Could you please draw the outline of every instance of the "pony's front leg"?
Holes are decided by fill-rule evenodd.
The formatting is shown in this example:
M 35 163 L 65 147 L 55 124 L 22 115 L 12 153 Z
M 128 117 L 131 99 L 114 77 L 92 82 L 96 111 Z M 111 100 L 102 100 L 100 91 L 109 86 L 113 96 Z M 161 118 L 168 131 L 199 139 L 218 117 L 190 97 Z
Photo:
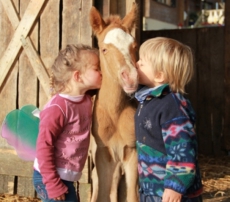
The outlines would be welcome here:
M 138 170 L 138 165 L 136 149 L 135 148 L 127 147 L 127 145 L 124 149 L 125 151 L 124 168 L 126 177 L 127 195 L 127 202 L 137 202 L 139 201 L 138 186 L 138 173 L 137 168 Z
M 121 162 L 119 162 L 118 164 L 117 162 L 115 169 L 113 173 L 113 178 L 111 183 L 112 183 L 110 194 L 110 201 L 113 202 L 117 202 L 118 200 L 118 188 L 120 180 L 122 176 L 121 166 Z M 120 200 L 118 201 L 120 202 Z
M 98 178 L 96 168 L 95 166 L 92 171 L 92 190 L 91 201 L 89 202 L 96 202 L 98 197 Z
M 110 154 L 108 147 L 98 147 L 96 153 L 95 164 L 97 172 L 98 180 L 98 191 L 97 202 L 117 202 L 117 195 L 114 191 L 114 187 L 115 185 L 113 183 L 114 172 L 116 169 L 116 164 L 113 160 L 111 155 Z M 111 193 L 111 191 L 113 187 L 113 191 Z

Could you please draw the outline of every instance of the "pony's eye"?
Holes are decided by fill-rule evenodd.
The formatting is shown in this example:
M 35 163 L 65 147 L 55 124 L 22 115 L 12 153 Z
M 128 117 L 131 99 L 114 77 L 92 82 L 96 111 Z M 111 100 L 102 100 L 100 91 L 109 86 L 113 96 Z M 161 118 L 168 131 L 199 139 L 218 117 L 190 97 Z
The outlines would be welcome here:
M 103 48 L 102 51 L 103 54 L 106 54 L 107 53 L 107 49 L 105 48 Z

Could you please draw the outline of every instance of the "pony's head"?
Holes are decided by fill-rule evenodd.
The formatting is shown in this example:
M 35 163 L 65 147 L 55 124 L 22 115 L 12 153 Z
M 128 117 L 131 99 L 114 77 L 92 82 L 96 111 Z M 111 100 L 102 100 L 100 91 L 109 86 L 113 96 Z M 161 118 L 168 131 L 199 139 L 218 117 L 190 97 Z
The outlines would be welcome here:
M 120 84 L 120 85 L 127 94 L 130 94 L 136 91 L 138 84 L 138 76 L 135 65 L 136 61 L 136 43 L 131 33 L 136 23 L 137 15 L 137 7 L 136 3 L 134 3 L 130 12 L 122 19 L 116 15 L 110 15 L 107 19 L 103 19 L 101 15 L 95 7 L 92 7 L 90 13 L 90 23 L 95 34 L 98 40 L 98 44 L 100 51 L 100 59 L 103 78 L 106 77 L 111 80 L 114 80 Z

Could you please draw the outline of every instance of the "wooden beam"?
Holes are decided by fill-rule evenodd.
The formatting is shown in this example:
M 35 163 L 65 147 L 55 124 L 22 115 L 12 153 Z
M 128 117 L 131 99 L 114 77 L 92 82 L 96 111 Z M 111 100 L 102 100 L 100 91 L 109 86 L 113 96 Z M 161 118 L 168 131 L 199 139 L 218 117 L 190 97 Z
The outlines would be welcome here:
M 29 60 L 37 76 L 40 81 L 43 88 L 48 98 L 50 97 L 49 86 L 49 76 L 43 63 L 41 60 L 32 44 L 31 39 L 28 37 L 25 39 L 22 35 L 21 40 L 22 44 L 25 50 Z M 20 19 L 11 1 L 6 1 L 2 0 L 3 5 L 9 19 L 14 29 L 16 29 L 20 22 Z
M 223 134 L 224 132 L 223 145 L 224 149 L 230 151 L 230 59 L 229 55 L 230 49 L 230 1 L 225 1 L 225 81 L 224 91 L 225 99 L 225 108 L 224 113 L 225 111 L 224 118 L 224 125 Z
M 18 25 L 20 20 L 19 21 L 19 16 L 18 16 L 15 8 L 14 7 L 13 3 L 11 1 L 7 0 L 1 0 L 1 2 L 8 17 L 14 29 L 16 29 Z
M 22 44 L 25 51 L 26 51 L 26 55 L 27 55 L 30 62 L 37 76 L 40 81 L 43 88 L 48 98 L 50 97 L 50 89 L 49 80 L 49 76 L 44 65 L 37 52 L 33 46 L 31 41 L 28 36 L 26 39 L 22 36 L 21 39 Z
M 12 65 L 16 59 L 17 56 L 21 48 L 21 43 L 20 39 L 22 35 L 25 39 L 26 38 L 34 23 L 42 7 L 47 0 L 38 0 L 40 1 L 35 0 L 31 0 L 23 17 L 15 32 L 13 37 L 0 61 L 0 76 L 1 74 L 0 81 L 0 86 L 2 86 L 3 82 L 5 79 Z M 6 0 L 1 0 L 2 3 Z

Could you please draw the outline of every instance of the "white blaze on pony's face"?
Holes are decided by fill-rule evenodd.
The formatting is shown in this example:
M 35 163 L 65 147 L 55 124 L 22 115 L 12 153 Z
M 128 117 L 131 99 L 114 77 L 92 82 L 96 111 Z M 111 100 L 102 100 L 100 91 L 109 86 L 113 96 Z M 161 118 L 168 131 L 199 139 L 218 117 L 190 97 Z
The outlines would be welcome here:
M 135 42 L 133 37 L 128 33 L 119 28 L 115 28 L 115 29 L 110 30 L 106 35 L 103 41 L 104 44 L 109 44 L 115 47 L 115 49 L 114 49 L 107 47 L 109 49 L 103 49 L 104 57 L 109 57 L 105 55 L 110 53 L 110 62 L 113 62 L 114 67 L 116 64 L 117 68 L 114 70 L 117 71 L 117 75 L 120 83 L 123 88 L 124 91 L 128 94 L 130 94 L 136 91 L 138 84 L 138 79 L 137 71 L 135 65 L 134 49 L 133 51 Z M 115 53 L 115 51 L 121 52 L 120 53 Z M 108 72 L 110 74 L 111 76 L 111 72 Z M 106 69 L 109 71 L 112 71 L 110 70 Z M 109 65 L 112 66 L 112 64 Z
M 114 45 L 118 50 L 122 52 L 123 55 L 129 55 L 129 47 L 134 41 L 133 37 L 129 34 L 125 32 L 121 29 L 119 28 L 115 28 L 107 33 L 103 42 L 106 44 L 110 44 L 110 43 Z

